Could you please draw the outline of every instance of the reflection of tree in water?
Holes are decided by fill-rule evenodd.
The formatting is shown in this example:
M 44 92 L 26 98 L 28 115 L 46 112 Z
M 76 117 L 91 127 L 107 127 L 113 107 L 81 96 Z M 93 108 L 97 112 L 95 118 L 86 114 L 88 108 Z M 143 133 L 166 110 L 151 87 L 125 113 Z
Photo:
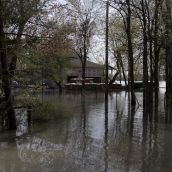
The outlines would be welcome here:
M 12 141 L 0 145 L 1 154 L 0 157 L 0 169 L 2 165 L 6 170 L 21 171 L 25 169 L 29 171 L 33 170 L 40 171 L 44 169 L 46 171 L 69 171 L 73 172 L 82 171 L 97 171 L 101 172 L 106 171 L 160 171 L 170 171 L 172 167 L 171 162 L 172 158 L 171 147 L 172 143 L 171 134 L 171 120 L 166 120 L 166 125 L 165 122 L 164 113 L 157 109 L 153 109 L 149 108 L 142 110 L 142 107 L 136 110 L 128 105 L 128 100 L 126 95 L 122 93 L 117 95 L 113 93 L 109 98 L 109 102 L 104 104 L 100 101 L 91 100 L 91 104 L 87 95 L 80 97 L 80 109 L 76 110 L 77 115 L 71 118 L 62 120 L 60 123 L 50 125 L 44 126 L 42 130 L 38 129 L 32 137 L 32 133 L 17 137 L 17 147 L 13 142 L 16 138 L 14 136 Z M 169 119 L 172 111 L 170 107 L 166 113 L 167 119 Z
M 132 163 L 133 145 L 134 147 L 133 142 L 134 122 L 135 109 L 135 106 L 131 106 L 130 100 L 129 98 L 128 107 L 128 115 L 127 124 L 128 134 L 127 138 L 128 142 L 128 149 L 127 147 L 128 151 L 127 149 L 125 164 L 126 162 L 126 167 L 125 171 L 128 172 L 129 172 L 131 167 L 130 167 Z
M 160 108 L 156 107 L 147 106 L 143 111 L 143 120 L 142 141 L 142 171 L 144 172 L 151 171 L 167 171 L 165 172 L 171 171 L 172 164 L 171 164 L 169 160 L 172 159 L 172 157 L 171 150 L 170 152 L 172 141 L 169 136 L 167 130 L 169 130 L 169 124 L 164 125 L 165 118 L 162 118 Z M 171 157 L 169 157 L 167 156 L 171 156 Z M 168 113 L 167 111 L 166 114 Z M 165 135 L 167 134 L 168 136 Z
M 16 141 L 17 145 L 17 149 L 19 150 L 18 155 L 18 156 L 22 162 L 32 164 L 33 166 L 38 164 L 43 167 L 46 168 L 46 166 L 49 168 L 56 169 L 60 164 L 57 163 L 59 162 L 58 157 L 60 159 L 64 158 L 64 155 L 61 150 L 62 150 L 63 146 L 61 145 L 51 143 L 46 141 L 46 140 L 35 137 L 33 137 L 30 141 L 26 143 L 22 143 L 22 139 L 20 142 L 20 140 Z M 58 160 L 56 163 L 55 160 Z
M 105 93 L 105 115 L 104 130 L 105 130 L 104 133 L 104 148 L 105 154 L 104 158 L 105 164 L 105 168 L 104 172 L 107 172 L 108 170 L 108 144 L 109 146 L 108 139 L 108 94 Z
M 166 124 L 171 124 L 172 122 L 172 107 L 171 102 L 166 101 L 165 104 L 165 118 Z
M 158 126 L 156 122 L 155 123 L 156 119 L 155 117 L 153 122 L 149 115 L 147 118 L 145 114 L 143 118 L 142 118 L 141 119 L 141 115 L 143 115 L 139 110 L 135 111 L 135 108 L 130 107 L 129 105 L 127 106 L 124 103 L 125 110 L 120 110 L 122 111 L 117 110 L 116 120 L 114 122 L 114 126 L 116 126 L 113 138 L 114 139 L 109 141 L 110 145 L 109 152 L 109 157 L 114 160 L 114 164 L 117 166 L 113 169 L 119 167 L 121 171 L 134 171 L 142 168 L 144 165 L 144 168 L 149 171 L 152 169 L 156 169 L 152 167 L 152 166 L 158 162 L 156 161 L 155 161 L 157 154 L 158 155 L 157 151 L 158 147 L 159 146 L 157 142 L 158 138 L 157 133 Z M 148 162 L 152 165 L 151 168 L 148 168 Z M 128 108 L 128 114 L 127 116 L 125 115 L 127 111 L 126 107 L 129 107 Z M 143 119 L 143 121 L 142 126 L 140 122 Z M 149 113 L 152 113 L 150 109 Z M 144 163 L 144 164 L 142 167 L 142 163 Z M 157 160 L 160 162 L 160 159 Z M 162 149 L 160 149 L 161 153 Z M 113 152 L 113 156 L 111 152 Z M 111 164 L 110 161 L 109 164 Z
M 45 163 L 50 160 L 48 157 L 52 157 L 53 163 L 55 159 L 61 162 L 59 166 L 57 165 L 53 168 L 58 168 L 62 169 L 65 167 L 66 171 L 70 169 L 70 171 L 82 171 L 87 168 L 87 170 L 92 171 L 106 171 L 118 169 L 122 171 L 132 171 L 136 170 L 145 171 L 150 171 L 154 169 L 159 172 L 161 168 L 163 170 L 165 165 L 170 167 L 169 160 L 165 158 L 165 154 L 169 154 L 169 146 L 171 142 L 165 134 L 162 131 L 159 127 L 162 121 L 158 117 L 158 110 L 154 108 L 154 112 L 150 107 L 143 110 L 143 114 L 128 105 L 123 102 L 129 101 L 125 98 L 120 100 L 118 95 L 118 98 L 110 97 L 111 101 L 109 105 L 105 102 L 105 117 L 101 120 L 104 120 L 104 136 L 101 141 L 101 139 L 96 139 L 90 135 L 90 126 L 89 121 L 90 115 L 94 115 L 92 113 L 88 113 L 92 110 L 87 106 L 86 95 L 81 98 L 81 118 L 79 124 L 76 120 L 74 123 L 76 126 L 72 133 L 69 130 L 68 142 L 63 149 L 67 151 L 57 150 L 55 157 L 47 152 L 46 154 Z M 163 161 L 162 166 L 156 165 Z M 161 143 L 161 137 L 165 141 Z M 60 160 L 58 160 L 57 156 L 61 156 Z M 113 121 L 110 119 L 113 118 Z M 162 144 L 165 143 L 165 146 Z M 112 112 L 114 113 L 112 116 Z M 44 154 L 41 156 L 45 156 Z

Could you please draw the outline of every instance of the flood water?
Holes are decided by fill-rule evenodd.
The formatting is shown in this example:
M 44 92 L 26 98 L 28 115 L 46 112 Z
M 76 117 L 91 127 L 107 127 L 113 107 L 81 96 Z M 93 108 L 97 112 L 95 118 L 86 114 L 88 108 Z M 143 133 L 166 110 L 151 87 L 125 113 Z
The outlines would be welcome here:
M 164 94 L 165 90 L 160 89 L 160 102 L 158 108 L 152 112 L 152 118 L 148 117 L 144 120 L 143 116 L 142 93 L 137 91 L 136 95 L 140 106 L 133 111 L 128 104 L 128 95 L 126 92 L 112 93 L 108 95 L 108 103 L 105 103 L 103 93 L 85 92 L 85 94 L 75 93 L 66 93 L 60 96 L 52 92 L 44 94 L 43 101 L 52 103 L 58 106 L 60 115 L 59 119 L 50 122 L 38 123 L 33 123 L 29 129 L 26 123 L 21 122 L 16 132 L 9 132 L 5 131 L 0 133 L 0 172 L 87 172 L 172 172 L 172 124 L 166 120 L 164 104 Z

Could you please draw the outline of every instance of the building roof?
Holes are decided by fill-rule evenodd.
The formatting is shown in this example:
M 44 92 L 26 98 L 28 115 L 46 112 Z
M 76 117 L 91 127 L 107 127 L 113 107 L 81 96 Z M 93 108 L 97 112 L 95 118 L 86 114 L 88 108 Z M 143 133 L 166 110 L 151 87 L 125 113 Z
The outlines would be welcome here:
M 95 68 L 104 69 L 104 65 L 103 65 L 89 61 L 87 60 L 86 64 L 86 68 Z M 81 68 L 81 66 L 82 68 L 81 63 L 79 59 L 73 59 L 70 61 L 71 67 L 76 68 Z

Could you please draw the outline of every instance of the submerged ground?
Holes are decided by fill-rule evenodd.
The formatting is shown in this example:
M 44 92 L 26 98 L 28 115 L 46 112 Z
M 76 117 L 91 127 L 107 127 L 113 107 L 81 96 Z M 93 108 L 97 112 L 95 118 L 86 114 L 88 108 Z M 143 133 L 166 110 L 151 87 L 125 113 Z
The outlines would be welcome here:
M 43 95 L 43 102 L 59 107 L 53 112 L 59 114 L 59 118 L 47 122 L 39 123 L 35 122 L 29 129 L 24 116 L 16 132 L 9 132 L 5 131 L 0 133 L 0 171 L 5 172 L 37 172 L 41 171 L 50 172 L 127 172 L 142 172 L 170 172 L 172 169 L 172 153 L 171 149 L 172 143 L 172 123 L 166 122 L 164 104 L 164 94 L 165 90 L 161 87 L 160 92 L 160 100 L 158 109 L 152 111 L 153 117 L 151 121 L 149 117 L 146 122 L 143 118 L 142 96 L 142 92 L 137 92 L 136 95 L 141 105 L 134 114 L 128 104 L 128 94 L 125 92 L 111 93 L 108 98 L 108 113 L 105 109 L 104 94 L 102 93 L 86 92 L 85 94 L 75 93 L 65 93 L 61 96 L 51 91 Z

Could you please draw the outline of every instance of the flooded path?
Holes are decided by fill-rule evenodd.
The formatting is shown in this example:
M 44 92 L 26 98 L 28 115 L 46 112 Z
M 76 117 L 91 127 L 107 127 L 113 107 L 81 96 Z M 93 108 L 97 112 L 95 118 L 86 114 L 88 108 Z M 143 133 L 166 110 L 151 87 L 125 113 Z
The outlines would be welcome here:
M 172 172 L 172 153 L 171 149 L 172 143 L 172 124 L 166 122 L 164 106 L 164 90 L 161 88 L 160 97 L 160 103 L 157 111 L 152 112 L 154 117 L 144 120 L 142 104 L 135 112 L 128 105 L 128 96 L 126 92 L 113 93 L 108 96 L 108 103 L 104 103 L 104 94 L 100 93 L 91 93 L 87 92 L 83 95 L 76 93 L 66 93 L 60 97 L 56 94 L 46 93 L 43 98 L 43 102 L 50 102 L 59 107 L 58 113 L 62 116 L 56 120 L 45 123 L 35 123 L 28 129 L 27 124 L 20 124 L 16 132 L 0 132 L 0 171 L 5 172 L 86 172 Z M 136 95 L 139 102 L 142 102 L 142 93 L 137 91 Z

